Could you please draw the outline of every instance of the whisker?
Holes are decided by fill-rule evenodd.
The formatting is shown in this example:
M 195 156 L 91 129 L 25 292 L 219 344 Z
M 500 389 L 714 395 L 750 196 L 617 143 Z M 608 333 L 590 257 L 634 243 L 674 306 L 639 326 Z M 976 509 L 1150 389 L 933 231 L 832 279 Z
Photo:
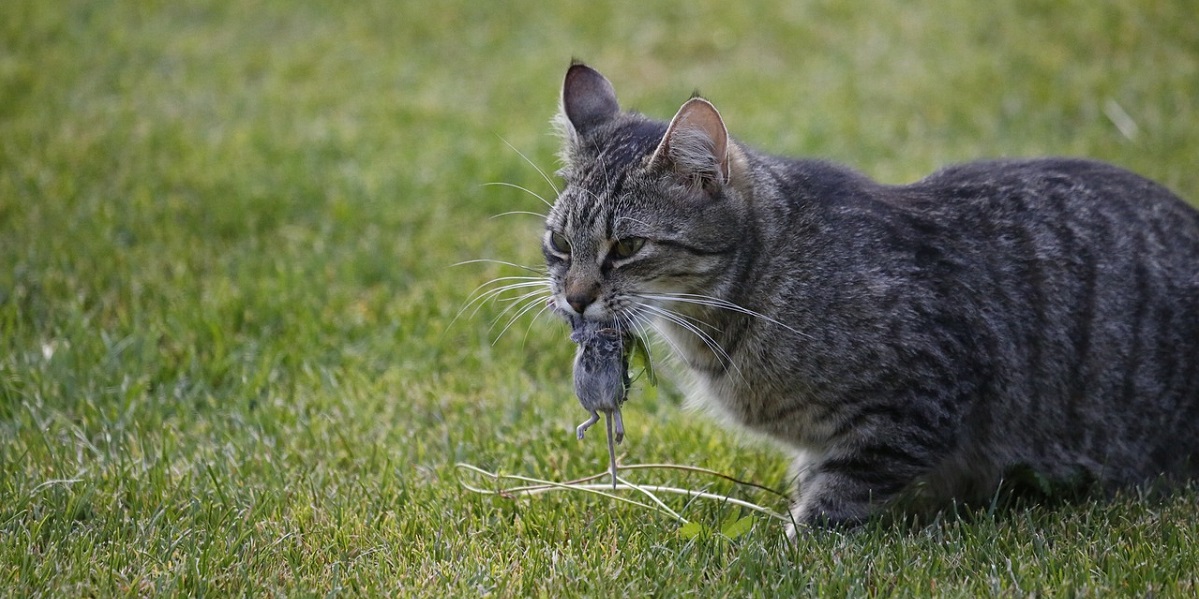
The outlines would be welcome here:
M 676 360 L 685 360 L 684 355 L 682 351 L 658 324 L 653 320 L 649 320 L 649 326 L 657 333 L 656 337 L 664 342 L 667 346 Z
M 597 157 L 599 165 L 603 173 L 603 179 L 606 185 L 607 184 L 614 180 L 608 168 L 608 158 L 606 152 L 601 152 Z
M 598 194 L 590 190 L 585 188 L 579 187 L 583 192 L 587 194 L 599 205 L 602 201 Z
M 548 283 L 545 277 L 539 276 L 506 276 L 502 277 L 499 277 L 486 281 L 474 289 L 471 294 L 472 296 L 487 286 L 504 281 L 538 282 Z
M 662 301 L 672 301 L 716 308 L 725 309 L 763 320 L 806 338 L 813 339 L 810 335 L 793 328 L 777 320 L 752 310 L 743 307 L 733 302 L 716 297 L 697 294 L 677 293 L 668 293 L 664 294 L 637 294 L 637 296 L 646 299 Z
M 636 223 L 646 226 L 648 228 L 654 228 L 644 221 L 627 216 L 618 216 L 614 222 L 618 222 L 627 220 Z
M 493 319 L 488 329 L 488 334 L 493 333 L 499 328 L 499 332 L 492 340 L 493 345 L 497 342 L 506 330 L 523 314 L 525 310 L 534 307 L 538 298 L 527 298 L 520 304 L 514 304 Z
M 720 330 L 707 323 L 699 320 L 694 317 L 686 315 L 674 310 L 661 306 L 650 304 L 643 304 L 644 307 L 658 314 L 665 315 L 670 315 L 681 321 L 685 322 L 689 325 L 698 328 L 702 326 L 710 329 L 714 332 L 720 332 Z
M 455 263 L 450 265 L 451 267 L 455 267 L 472 264 L 481 263 L 491 263 L 509 266 L 544 275 L 546 272 L 544 268 L 540 269 L 535 268 L 510 262 L 493 259 L 473 259 Z
M 616 315 L 628 325 L 628 330 L 632 331 L 641 341 L 646 348 L 650 347 L 650 338 L 648 334 L 647 325 L 652 324 L 651 319 L 640 318 L 640 314 L 635 311 L 623 310 Z
M 508 303 L 509 307 L 513 304 L 519 303 L 531 297 L 540 295 L 549 296 L 548 289 L 542 289 L 540 290 L 535 290 L 516 297 L 498 299 L 497 301 L 501 302 Z
M 682 315 L 675 312 L 659 308 L 669 313 L 673 316 L 672 321 L 690 331 L 703 341 L 706 346 L 716 355 L 722 367 L 727 371 L 731 365 L 740 379 L 741 374 L 735 362 L 725 349 L 709 334 L 703 331 L 696 324 L 691 322 Z
M 537 296 L 527 301 L 527 303 L 511 317 L 508 323 L 499 333 L 493 341 L 492 343 L 493 347 L 498 341 L 507 331 L 510 327 L 524 315 L 536 307 L 539 303 L 544 304 L 542 300 L 543 296 Z
M 533 325 L 546 311 L 552 307 L 550 303 L 546 302 L 546 304 L 530 319 L 529 324 L 526 328 L 526 332 L 522 338 L 521 345 L 522 349 L 524 348 L 528 337 L 531 331 Z
M 618 329 L 623 328 L 622 333 L 629 332 L 634 335 L 647 353 L 650 352 L 651 343 L 648 332 L 636 313 L 631 311 L 623 310 L 614 314 L 618 324 Z
M 509 305 L 515 302 L 519 302 L 535 294 L 544 293 L 548 293 L 544 290 L 536 290 L 520 296 L 510 298 L 506 297 L 500 298 L 498 293 L 494 293 L 488 296 L 488 301 L 495 301 L 507 303 Z M 480 302 L 472 313 L 472 318 L 476 315 L 485 302 Z M 500 312 L 501 315 L 508 310 L 506 309 Z M 530 286 L 521 286 L 524 287 L 532 287 Z
M 657 307 L 650 307 L 646 309 L 656 314 L 665 320 L 674 324 L 695 335 L 711 349 L 716 352 L 719 346 L 714 342 L 709 335 L 701 330 L 695 325 L 676 313 Z M 723 352 L 718 352 L 723 356 Z
M 497 135 L 501 141 L 516 153 L 538 172 L 547 183 L 557 196 L 561 192 L 548 175 L 534 162 L 512 144 L 502 137 Z
M 513 283 L 512 285 L 508 285 L 508 289 L 542 288 L 549 289 L 549 283 L 547 282 L 538 283 L 532 282 L 527 283 Z M 520 297 L 502 297 L 498 299 L 501 302 L 516 302 L 520 301 Z M 535 294 L 539 291 L 535 291 L 530 294 L 525 294 L 526 296 Z
M 616 321 L 616 327 L 619 333 L 623 335 L 627 332 L 636 332 L 635 322 L 630 315 L 623 311 L 614 312 L 614 317 Z
M 535 197 L 547 206 L 552 208 L 552 204 L 542 196 L 527 188 L 513 183 L 503 182 L 488 182 L 481 185 L 487 187 L 494 186 L 509 187 L 523 191 Z
M 536 290 L 514 298 L 510 298 L 502 300 L 510 304 L 498 313 L 490 326 L 489 331 L 493 330 L 500 320 L 506 315 L 514 310 L 521 310 L 531 298 L 536 299 L 540 296 L 549 296 L 544 290 Z
M 738 367 L 726 350 L 707 333 L 702 330 L 686 317 L 668 309 L 650 304 L 641 304 L 640 306 L 647 311 L 658 315 L 668 321 L 693 334 L 704 343 L 715 356 L 727 374 L 730 366 L 735 370 L 738 378 L 743 378 Z
M 470 314 L 473 318 L 485 303 L 508 291 L 525 288 L 540 287 L 549 288 L 549 281 L 541 277 L 519 277 L 512 276 L 493 279 L 484 283 L 475 289 L 447 326 L 447 330 L 468 310 L 473 306 L 475 310 Z M 507 284 L 481 292 L 480 291 L 488 286 L 504 280 L 516 280 L 521 282 Z
M 489 220 L 493 220 L 503 216 L 520 215 L 527 215 L 537 217 L 543 219 L 547 218 L 547 215 L 541 213 L 530 211 L 508 211 L 488 217 Z
M 463 307 L 464 310 L 474 304 L 494 297 L 507 291 L 525 288 L 540 287 L 549 287 L 549 282 L 545 280 L 532 280 L 502 285 L 498 287 L 481 292 L 479 290 L 497 281 L 493 280 L 488 282 L 477 288 L 471 295 L 472 298 Z

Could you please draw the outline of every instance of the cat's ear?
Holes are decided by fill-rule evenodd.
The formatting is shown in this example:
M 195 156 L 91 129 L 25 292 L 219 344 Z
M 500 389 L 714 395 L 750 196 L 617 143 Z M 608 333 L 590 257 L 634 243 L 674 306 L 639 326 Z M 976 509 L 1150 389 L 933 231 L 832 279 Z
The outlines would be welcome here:
M 595 127 L 613 118 L 619 111 L 619 106 L 613 86 L 604 76 L 597 71 L 581 63 L 575 62 L 570 67 L 565 76 L 562 93 L 562 111 L 577 134 L 583 135 Z
M 668 129 L 650 161 L 651 166 L 666 166 L 689 179 L 727 183 L 730 177 L 729 143 L 727 130 L 719 113 L 713 105 L 703 98 L 695 97 L 684 103 L 669 125 Z

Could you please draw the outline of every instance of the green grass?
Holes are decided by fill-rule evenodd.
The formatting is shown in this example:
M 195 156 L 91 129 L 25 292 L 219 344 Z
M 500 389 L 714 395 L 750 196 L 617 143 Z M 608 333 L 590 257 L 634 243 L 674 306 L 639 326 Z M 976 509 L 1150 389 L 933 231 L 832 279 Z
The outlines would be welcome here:
M 296 3 L 279 0 L 103 3 L 12 0 L 0 8 L 0 537 L 0 594 L 17 596 L 338 594 L 607 596 L 628 595 L 1178 595 L 1199 593 L 1199 494 L 1191 491 L 1154 504 L 1132 498 L 976 514 L 919 528 L 878 524 L 850 537 L 817 533 L 791 548 L 768 519 L 736 538 L 682 534 L 673 519 L 577 493 L 519 502 L 471 494 L 459 487 L 455 462 L 560 481 L 605 469 L 605 447 L 596 437 L 579 444 L 571 432 L 584 415 L 570 393 L 570 345 L 562 325 L 522 318 L 502 338 L 489 328 L 502 303 L 450 323 L 476 285 L 516 271 L 494 264 L 450 265 L 479 257 L 537 265 L 537 218 L 494 214 L 543 208 L 532 196 L 487 182 L 509 182 L 549 195 L 553 191 L 507 142 L 550 171 L 557 142 L 548 134 L 562 73 L 573 55 L 610 75 L 627 106 L 667 119 L 695 87 L 717 103 L 735 135 L 767 150 L 835 158 L 890 183 L 913 180 L 946 163 L 985 156 L 1068 154 L 1108 159 L 1161 181 L 1191 200 L 1199 199 L 1199 32 L 1193 2 L 1002 1 L 991 7 L 959 0 L 928 7 L 899 2 L 665 3 L 417 2 Z M 681 409 L 677 391 L 668 386 L 638 390 L 626 410 L 624 461 L 690 463 L 782 488 L 787 477 L 784 456 Z M 731 492 L 782 510 L 781 501 L 690 475 L 662 472 L 637 479 Z M 712 529 L 745 514 L 739 508 L 696 502 L 684 514 Z

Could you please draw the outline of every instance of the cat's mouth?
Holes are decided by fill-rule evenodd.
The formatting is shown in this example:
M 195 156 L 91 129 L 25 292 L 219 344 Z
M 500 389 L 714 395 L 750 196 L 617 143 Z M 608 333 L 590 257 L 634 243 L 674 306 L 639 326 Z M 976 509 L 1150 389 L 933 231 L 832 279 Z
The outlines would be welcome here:
M 573 326 L 585 322 L 604 327 L 614 328 L 623 331 L 642 330 L 646 324 L 646 316 L 638 306 L 639 302 L 624 301 L 601 297 L 588 304 L 581 313 L 567 301 L 562 293 L 551 295 L 547 300 L 547 306 L 550 311 Z
M 601 305 L 599 301 L 590 304 L 581 312 L 572 307 L 562 295 L 558 294 L 550 297 L 547 302 L 551 311 L 570 323 L 585 321 L 602 324 L 613 324 L 616 320 L 615 315 Z

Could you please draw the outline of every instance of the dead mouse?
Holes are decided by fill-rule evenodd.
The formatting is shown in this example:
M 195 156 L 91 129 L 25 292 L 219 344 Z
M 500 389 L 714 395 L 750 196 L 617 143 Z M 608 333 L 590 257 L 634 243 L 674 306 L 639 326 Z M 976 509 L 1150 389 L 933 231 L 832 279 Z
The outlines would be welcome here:
M 614 444 L 622 442 L 624 433 L 621 406 L 627 398 L 629 382 L 628 371 L 628 355 L 625 336 L 611 324 L 576 318 L 572 320 L 571 339 L 579 345 L 574 363 L 574 381 L 575 391 L 580 403 L 591 414 L 591 418 L 576 428 L 578 439 L 583 439 L 586 431 L 599 420 L 599 411 L 604 413 L 607 425 L 610 460 L 609 464 L 614 488 L 616 484 L 615 449 Z

